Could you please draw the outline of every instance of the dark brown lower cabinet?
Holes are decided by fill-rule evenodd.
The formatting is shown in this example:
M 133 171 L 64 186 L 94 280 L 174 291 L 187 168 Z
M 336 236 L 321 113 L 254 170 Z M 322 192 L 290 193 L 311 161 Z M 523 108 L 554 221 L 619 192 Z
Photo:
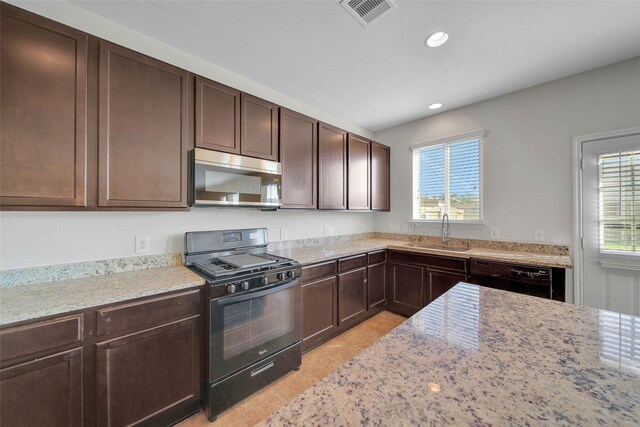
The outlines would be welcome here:
M 143 422 L 162 412 L 178 409 L 181 404 L 189 404 L 199 396 L 199 329 L 200 315 L 97 344 L 96 356 L 98 425 L 111 426 L 126 426 Z
M 365 267 L 343 273 L 338 276 L 338 304 L 339 324 L 356 321 L 357 317 L 364 315 L 367 309 L 366 287 L 367 283 L 367 269 Z
M 82 349 L 78 348 L 45 357 L 0 370 L 0 425 L 4 427 L 21 426 L 82 426 L 82 402 Z
M 307 283 L 302 284 L 302 341 L 303 349 L 311 348 L 320 343 L 330 338 L 338 327 L 337 317 L 337 280 L 335 275 L 327 278 Z
M 80 312 L 0 327 L 0 426 L 120 426 L 138 424 L 169 425 L 198 410 L 200 395 L 202 328 L 202 289 L 189 289 L 90 309 Z
M 386 299 L 386 263 L 376 264 L 377 265 L 368 266 L 367 271 L 367 292 L 368 310 L 383 310 Z
M 396 251 L 389 251 L 387 294 L 386 309 L 405 316 L 411 316 L 428 304 L 439 297 L 458 283 L 466 281 L 468 277 L 468 260 L 459 258 L 419 254 Z
M 304 266 L 302 270 L 302 350 L 306 351 L 342 333 L 383 309 L 385 304 L 386 268 L 386 250 L 381 250 L 368 253 L 354 255 L 335 260 Z
M 467 278 L 466 274 L 447 272 L 427 269 L 427 279 L 425 283 L 429 288 L 429 292 L 425 291 L 426 305 L 438 298 L 460 282 L 465 282 Z
M 389 288 L 387 304 L 387 309 L 396 313 L 406 316 L 411 316 L 424 307 L 424 268 L 420 266 L 400 264 L 392 262 L 389 267 L 389 280 L 388 284 Z

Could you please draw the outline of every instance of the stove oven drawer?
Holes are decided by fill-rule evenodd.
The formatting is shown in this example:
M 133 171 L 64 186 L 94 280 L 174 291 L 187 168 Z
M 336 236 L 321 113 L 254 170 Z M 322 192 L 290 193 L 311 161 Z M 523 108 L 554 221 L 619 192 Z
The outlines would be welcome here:
M 301 343 L 297 342 L 291 346 L 234 374 L 216 383 L 210 384 L 208 396 L 208 411 L 209 419 L 213 420 L 215 416 L 259 390 L 292 370 L 297 369 L 301 366 Z

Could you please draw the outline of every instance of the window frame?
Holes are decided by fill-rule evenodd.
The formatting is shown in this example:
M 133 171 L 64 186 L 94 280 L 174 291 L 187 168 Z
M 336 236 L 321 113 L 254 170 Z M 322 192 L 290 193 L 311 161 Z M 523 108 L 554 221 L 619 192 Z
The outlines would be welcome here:
M 439 146 L 440 145 L 450 145 L 456 143 L 477 139 L 479 142 L 479 220 L 458 220 L 450 219 L 450 223 L 465 227 L 480 227 L 484 226 L 484 214 L 483 210 L 484 206 L 483 199 L 484 195 L 483 180 L 484 167 L 483 165 L 484 159 L 484 139 L 488 132 L 484 129 L 439 139 L 410 145 L 412 169 L 411 216 L 410 223 L 418 223 L 428 225 L 433 225 L 440 224 L 442 220 L 415 218 L 416 208 L 416 204 L 420 197 L 419 192 L 419 164 L 416 166 L 415 157 L 415 152 L 423 148 Z

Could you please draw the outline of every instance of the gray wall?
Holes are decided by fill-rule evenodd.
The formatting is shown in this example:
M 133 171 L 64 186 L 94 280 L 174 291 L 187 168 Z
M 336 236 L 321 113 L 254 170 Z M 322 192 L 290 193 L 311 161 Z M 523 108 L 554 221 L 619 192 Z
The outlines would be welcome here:
M 532 242 L 534 230 L 540 229 L 545 231 L 545 242 L 570 245 L 572 236 L 572 136 L 632 127 L 640 125 L 640 57 L 565 78 L 439 114 L 379 132 L 375 136 L 377 140 L 392 147 L 391 164 L 391 188 L 392 206 L 391 213 L 377 214 L 375 224 L 376 231 L 390 231 L 393 225 L 406 224 L 411 218 L 411 188 L 412 182 L 410 145 L 482 129 L 488 130 L 483 146 L 484 166 L 483 180 L 484 225 L 472 227 L 455 224 L 451 226 L 451 236 L 488 239 L 490 227 L 500 228 L 500 240 Z M 440 231 L 440 225 L 419 224 L 417 230 L 419 234 L 437 235 Z

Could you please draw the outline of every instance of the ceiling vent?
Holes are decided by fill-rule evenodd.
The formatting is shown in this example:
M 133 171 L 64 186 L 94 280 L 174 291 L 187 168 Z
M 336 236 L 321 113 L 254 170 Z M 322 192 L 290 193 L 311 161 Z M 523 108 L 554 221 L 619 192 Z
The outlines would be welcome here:
M 342 0 L 341 5 L 364 26 L 367 27 L 377 22 L 397 7 L 397 6 L 393 0 Z

